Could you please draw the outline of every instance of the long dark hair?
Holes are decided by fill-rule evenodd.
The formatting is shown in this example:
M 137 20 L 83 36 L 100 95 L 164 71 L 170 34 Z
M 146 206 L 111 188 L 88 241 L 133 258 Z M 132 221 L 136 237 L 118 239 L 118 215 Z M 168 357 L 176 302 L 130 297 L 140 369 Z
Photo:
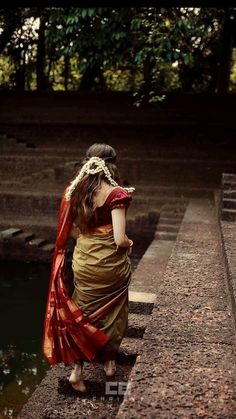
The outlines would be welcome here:
M 109 183 L 103 172 L 100 172 L 95 174 L 86 174 L 77 185 L 71 196 L 71 208 L 74 220 L 75 219 L 81 233 L 85 233 L 89 231 L 89 229 L 96 225 L 96 212 L 94 208 L 94 195 L 100 186 L 102 181 Z M 81 167 L 92 157 L 100 157 L 105 161 L 112 177 L 120 186 L 121 184 L 120 175 L 116 166 L 116 153 L 115 149 L 107 144 L 99 143 L 95 143 L 87 149 L 86 156 L 82 161 L 79 170 L 80 171 Z

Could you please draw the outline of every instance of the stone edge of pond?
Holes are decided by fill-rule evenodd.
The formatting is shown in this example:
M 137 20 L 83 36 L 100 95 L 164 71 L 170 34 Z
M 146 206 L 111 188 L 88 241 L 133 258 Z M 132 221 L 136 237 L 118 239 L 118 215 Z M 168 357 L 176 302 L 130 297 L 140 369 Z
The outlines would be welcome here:
M 130 392 L 125 395 L 116 417 L 120 419 L 141 418 L 154 418 L 159 417 L 169 419 L 180 417 L 198 417 L 233 418 L 236 406 L 234 395 L 235 383 L 234 374 L 236 367 L 235 355 L 233 349 L 234 339 L 230 333 L 229 327 L 234 332 L 234 323 L 231 315 L 228 311 L 230 307 L 226 292 L 221 289 L 221 280 L 225 273 L 225 269 L 217 219 L 213 202 L 205 200 L 194 200 L 200 202 L 195 211 L 190 201 L 183 220 L 170 258 L 164 275 L 160 298 L 164 300 L 160 305 L 155 301 L 150 321 L 143 336 L 144 342 L 130 375 Z M 210 314 L 215 325 L 211 328 L 210 322 L 204 323 L 209 307 L 204 307 L 208 300 L 210 305 Z M 206 268 L 211 284 L 210 292 L 202 279 Z M 219 263 L 207 265 L 208 252 Z M 223 292 L 225 300 L 222 304 L 219 296 L 219 292 Z M 175 278 L 177 281 L 176 294 L 172 288 Z M 191 274 L 196 273 L 195 281 L 191 285 Z M 198 273 L 201 254 L 203 258 L 202 267 Z M 185 278 L 184 272 L 186 268 L 190 270 Z M 218 328 L 222 323 L 224 331 Z M 217 281 L 217 292 L 214 288 Z M 188 288 L 190 293 L 184 294 Z M 177 300 L 172 302 L 175 295 Z M 177 297 L 183 297 L 183 301 Z M 203 324 L 199 325 L 200 319 Z M 234 235 L 234 244 L 236 240 Z

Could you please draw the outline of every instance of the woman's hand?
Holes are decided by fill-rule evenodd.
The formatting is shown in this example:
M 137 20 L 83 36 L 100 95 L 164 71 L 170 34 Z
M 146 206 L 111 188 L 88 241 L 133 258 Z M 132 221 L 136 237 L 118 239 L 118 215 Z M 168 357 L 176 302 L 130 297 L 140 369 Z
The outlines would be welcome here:
M 129 256 L 132 252 L 133 248 L 133 241 L 130 239 L 129 238 L 130 245 L 128 249 L 128 254 Z

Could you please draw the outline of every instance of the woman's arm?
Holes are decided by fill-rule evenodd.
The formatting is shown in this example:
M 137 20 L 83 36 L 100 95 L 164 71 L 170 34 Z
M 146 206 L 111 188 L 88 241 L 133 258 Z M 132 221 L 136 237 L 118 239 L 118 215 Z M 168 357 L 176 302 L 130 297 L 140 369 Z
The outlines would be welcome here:
M 117 246 L 122 247 L 132 247 L 133 243 L 132 240 L 128 239 L 127 235 L 126 234 L 126 212 L 125 208 L 116 208 L 111 211 L 112 219 L 113 230 L 114 240 Z

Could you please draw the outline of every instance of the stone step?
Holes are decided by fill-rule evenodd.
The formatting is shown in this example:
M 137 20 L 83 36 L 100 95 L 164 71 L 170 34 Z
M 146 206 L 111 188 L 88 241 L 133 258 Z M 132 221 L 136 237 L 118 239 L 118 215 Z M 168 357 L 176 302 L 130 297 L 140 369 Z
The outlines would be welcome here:
M 163 193 L 162 195 L 158 194 L 159 193 L 149 195 L 147 194 L 141 195 L 143 194 L 136 194 L 134 191 L 133 197 L 133 201 L 136 205 L 137 202 L 139 205 L 149 203 L 153 203 L 162 204 L 162 208 L 165 203 L 169 203 L 174 205 L 178 205 L 181 198 L 177 196 L 173 196 L 166 194 Z M 162 210 L 167 216 L 178 215 L 182 215 L 182 211 L 178 211 L 174 212 L 173 210 Z
M 151 292 L 148 292 L 138 291 L 133 288 L 131 289 L 133 290 L 129 289 L 129 299 L 130 303 L 133 302 L 140 304 L 142 303 L 147 304 L 152 304 L 155 302 L 156 298 L 156 294 Z
M 167 157 L 168 159 L 177 158 L 178 160 L 182 160 L 189 157 L 193 160 L 196 160 L 196 158 L 200 158 L 202 160 L 205 158 L 209 158 L 207 153 L 203 151 L 197 150 L 191 150 L 191 152 L 180 146 L 176 149 L 168 150 L 161 146 L 157 149 L 153 147 L 147 148 L 142 147 L 141 143 L 140 147 L 135 150 L 135 156 L 139 157 L 148 156 L 152 157 L 156 155 L 159 159 Z M 50 154 L 55 155 L 59 155 L 65 153 L 71 154 L 73 156 L 77 155 L 82 157 L 85 153 L 86 149 L 86 145 L 82 146 L 80 142 L 76 147 L 75 142 L 71 143 L 67 140 L 67 145 L 65 148 L 65 144 L 61 143 L 55 148 L 50 142 L 48 145 L 44 143 L 37 144 L 37 148 L 35 149 L 35 153 L 39 155 Z M 132 147 L 125 147 L 125 146 L 120 149 L 117 149 L 119 156 L 123 158 L 128 156 L 132 157 L 134 153 Z M 16 143 L 16 137 L 11 136 L 15 139 Z M 26 145 L 28 140 L 25 139 Z M 7 139 L 10 137 L 8 135 Z
M 177 234 L 172 232 L 165 232 L 157 231 L 155 234 L 155 239 L 163 240 L 167 240 L 174 241 L 176 240 Z
M 184 187 L 186 186 L 173 186 L 165 185 L 167 186 L 154 184 L 153 185 L 146 187 L 143 185 L 139 185 L 137 182 L 135 185 L 137 194 L 138 193 L 147 194 L 158 193 L 164 194 L 163 193 L 173 196 L 184 197 L 212 197 L 212 188 L 201 187 L 191 186 L 191 185 Z
M 31 216 L 43 214 L 57 214 L 59 209 L 60 201 L 60 195 L 51 193 L 47 194 L 42 194 L 34 191 L 31 192 L 19 191 L 15 194 L 14 191 L 5 191 L 1 193 L 0 207 L 0 211 L 4 213 L 8 213 L 20 215 Z
M 223 190 L 223 199 L 236 199 L 236 188 L 235 190 L 229 189 L 227 190 Z
M 6 148 L 6 151 L 12 149 L 13 153 L 10 154 L 13 156 L 17 149 L 17 153 L 19 153 L 21 151 L 25 153 L 27 153 L 28 150 L 26 149 L 32 149 L 36 148 L 36 146 L 33 142 L 29 142 L 25 139 L 21 138 L 18 138 L 14 136 L 7 136 L 7 138 L 3 147 L 4 148 Z
M 222 186 L 223 189 L 226 190 L 236 190 L 236 181 L 225 181 Z
M 145 327 L 137 326 L 135 326 L 131 324 L 129 324 L 126 333 L 126 337 L 138 339 L 142 339 L 143 335 L 145 331 Z
M 22 230 L 18 228 L 9 228 L 0 232 L 0 239 L 10 239 L 14 237 L 18 234 L 22 233 Z
M 223 198 L 222 202 L 223 208 L 234 209 L 236 209 L 236 199 L 232 198 Z
M 34 238 L 33 240 L 29 241 L 28 245 L 29 244 L 31 246 L 42 247 L 42 246 L 47 244 L 47 240 L 42 238 Z
M 137 314 L 129 312 L 128 318 L 128 322 L 130 326 L 137 327 L 145 328 L 147 325 L 149 320 L 149 316 L 144 314 Z
M 0 259 L 5 260 L 9 260 L 33 262 L 51 262 L 51 255 L 53 252 L 56 244 L 50 243 L 45 239 L 40 237 L 36 237 L 35 234 L 30 231 L 25 231 L 21 229 L 12 227 L 1 231 L 0 234 Z M 141 335 L 141 331 L 137 331 L 137 335 Z
M 49 244 L 45 244 L 44 246 L 44 243 L 41 247 L 41 249 L 50 253 L 54 253 L 53 252 L 55 248 L 55 245 L 50 243 Z
M 120 160 L 119 167 L 120 171 L 125 180 L 127 179 L 131 182 L 146 182 L 153 178 L 165 181 L 167 178 L 174 177 L 176 185 L 186 182 L 186 169 L 188 172 L 187 178 L 189 182 L 204 181 L 207 175 L 208 181 L 220 182 L 221 174 L 225 167 L 226 163 L 216 164 L 212 163 L 211 167 L 208 162 L 201 165 L 198 159 L 196 160 L 197 170 L 192 169 L 192 163 L 187 159 L 181 162 L 172 161 L 172 165 L 165 159 L 160 162 L 154 158 L 146 158 L 145 161 L 132 158 L 129 158 Z M 71 159 L 66 154 L 63 156 L 45 156 L 41 159 L 34 155 L 27 155 L 23 156 L 19 155 L 0 156 L 0 166 L 2 175 L 7 175 L 7 173 L 17 176 L 19 172 L 23 175 L 29 175 L 34 172 L 38 172 L 37 178 L 45 178 L 42 171 L 49 168 L 53 170 L 54 166 L 61 164 Z M 67 165 L 66 169 L 62 167 L 51 172 L 50 177 L 60 180 L 65 174 L 65 169 L 67 175 L 71 176 L 74 171 L 74 164 L 71 167 Z M 232 162 L 228 164 L 231 171 L 234 166 Z
M 182 216 L 180 217 L 172 216 L 174 217 L 165 217 L 165 215 L 161 215 L 159 221 L 158 225 L 159 224 L 161 223 L 169 225 L 174 225 L 178 226 L 180 225 L 183 218 Z
M 134 338 L 128 337 L 124 337 L 121 344 L 120 349 L 121 352 L 124 352 L 129 354 L 138 355 L 139 352 L 142 346 L 143 340 L 141 339 Z
M 84 149 L 67 147 L 66 150 L 64 147 L 56 149 L 52 147 L 39 148 L 37 149 L 35 144 L 31 142 L 27 142 L 17 143 L 16 138 L 8 139 L 0 145 L 2 153 L 7 156 L 7 152 L 10 153 L 10 158 L 14 158 L 12 154 L 17 150 L 16 159 L 22 158 L 24 153 L 27 157 L 32 156 L 34 160 L 36 156 L 38 161 L 47 158 L 55 158 L 55 163 L 58 163 L 58 159 L 64 159 L 65 155 L 67 160 L 74 160 L 75 154 L 79 158 L 85 154 L 85 146 Z M 157 153 L 156 159 L 160 159 L 160 164 L 167 160 L 172 163 L 170 164 L 180 163 L 185 160 L 189 161 L 189 152 L 184 156 L 177 150 L 170 159 L 169 152 L 158 150 L 156 153 L 155 150 L 149 152 L 146 150 L 141 150 L 135 154 L 137 159 L 140 156 L 143 160 L 153 158 Z M 178 188 L 173 188 L 169 190 L 169 193 L 180 195 L 197 196 L 204 194 L 204 196 L 208 196 L 211 192 L 210 188 L 199 188 L 195 186 L 189 189 L 180 185 Z M 124 152 L 121 150 L 119 154 L 121 160 L 125 157 L 132 157 L 133 152 L 131 149 Z M 213 165 L 222 163 L 220 160 L 211 162 Z M 195 158 L 196 159 L 191 159 L 194 163 L 200 160 Z M 178 153 L 181 154 L 181 159 L 178 158 Z M 201 160 L 202 164 L 204 164 L 205 160 Z
M 12 191 L 13 190 L 19 190 L 19 188 L 22 184 L 22 178 L 18 179 L 11 179 L 7 178 L 5 179 L 1 179 L 1 189 L 3 190 L 10 187 Z
M 153 308 L 154 302 L 145 302 L 133 301 L 129 301 L 129 313 L 136 314 L 141 315 L 139 314 L 146 315 L 151 314 Z
M 223 173 L 222 176 L 222 184 L 233 182 L 236 183 L 236 174 L 230 173 Z
M 164 232 L 178 232 L 179 228 L 179 225 L 167 223 L 163 223 L 162 221 L 158 223 L 157 230 L 159 232 L 163 231 Z
M 12 240 L 14 240 L 14 244 L 19 243 L 27 243 L 31 241 L 35 238 L 35 235 L 33 233 L 25 232 L 20 232 L 20 233 L 13 237 Z
M 0 229 L 6 229 L 9 227 L 14 228 L 16 224 L 18 229 L 26 229 L 30 228 L 30 231 L 36 231 L 37 236 L 38 235 L 37 231 L 45 227 L 46 228 L 51 229 L 51 228 L 55 229 L 57 224 L 57 218 L 53 215 L 50 216 L 43 213 L 37 217 L 33 216 L 35 215 L 30 216 L 25 213 L 21 214 L 19 213 L 12 213 L 4 214 L 0 219 Z M 43 237 L 45 236 L 43 233 Z
M 176 201 L 176 204 L 166 203 L 163 205 L 162 210 L 163 212 L 168 214 L 169 213 L 174 213 L 179 215 L 183 215 L 185 213 L 186 207 L 187 204 L 185 199 L 183 199 L 183 197 L 181 201 L 180 197 L 178 201 Z
M 64 172 L 64 168 L 63 164 L 69 160 L 66 155 L 62 156 L 45 156 L 40 159 L 34 155 L 19 155 L 14 156 L 12 155 L 0 155 L 0 169 L 1 175 L 6 177 L 9 172 L 14 179 L 14 176 L 18 177 L 20 172 L 22 177 L 27 175 L 31 175 L 35 172 L 38 172 L 38 177 L 43 176 L 43 172 L 45 169 L 46 173 L 48 169 L 51 169 L 55 177 L 54 167 L 58 165 L 61 166 L 61 171 Z
M 162 222 L 163 219 L 167 219 L 172 220 L 174 219 L 180 223 L 183 218 L 185 212 L 170 211 L 166 212 L 162 210 L 161 212 L 161 216 L 160 217 L 159 222 Z M 169 223 L 168 221 L 167 224 Z
M 236 221 L 236 209 L 234 209 L 222 208 L 221 217 L 222 220 L 227 221 Z
M 56 217 L 60 204 L 61 194 L 53 192 L 51 193 L 43 191 L 42 192 L 34 191 L 30 192 L 20 191 L 15 192 L 7 190 L 8 191 L 1 191 L 0 212 L 22 215 L 29 215 L 29 216 L 46 214 L 50 215 L 54 214 Z M 140 212 L 143 210 L 147 211 L 149 207 L 154 208 L 159 207 L 168 201 L 172 202 L 176 202 L 176 198 L 164 196 L 156 196 L 144 197 L 140 195 L 133 198 L 134 205 L 138 207 Z M 168 216 L 175 217 L 179 214 L 171 213 L 167 213 Z M 140 217 L 140 224 L 142 224 L 142 217 Z M 138 223 L 137 219 L 136 223 Z
M 16 141 L 17 147 L 21 147 L 24 151 L 24 153 L 26 149 L 31 149 L 31 150 L 36 148 L 36 146 L 33 142 L 29 142 L 23 139 L 22 140 L 16 139 Z
M 179 201 L 178 205 L 171 204 L 167 203 L 164 205 L 163 206 L 163 211 L 169 212 L 167 211 L 172 211 L 176 212 L 176 211 L 181 213 L 185 212 L 187 204 L 185 200 L 183 198 L 181 202 L 180 198 Z

